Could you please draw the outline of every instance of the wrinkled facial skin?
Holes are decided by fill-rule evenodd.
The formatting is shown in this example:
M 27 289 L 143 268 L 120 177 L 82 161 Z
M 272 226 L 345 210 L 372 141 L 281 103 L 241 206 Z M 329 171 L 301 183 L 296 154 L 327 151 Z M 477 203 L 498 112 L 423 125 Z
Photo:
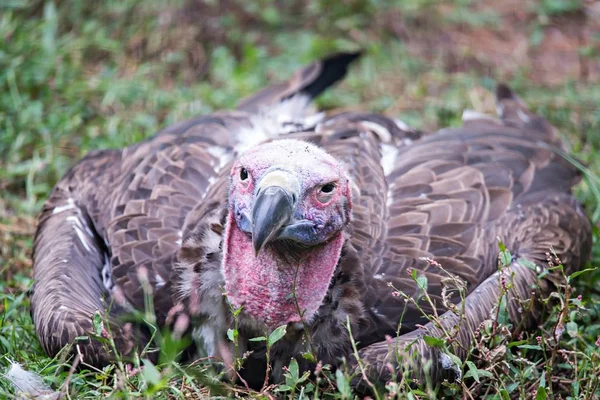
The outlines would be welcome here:
M 352 206 L 349 181 L 344 170 L 335 159 L 320 149 L 308 143 L 295 140 L 280 140 L 255 147 L 241 156 L 233 166 L 230 177 L 229 212 L 224 240 L 223 271 L 228 299 L 236 307 L 243 307 L 245 313 L 272 328 L 292 322 L 309 321 L 322 303 L 341 253 L 344 237 L 343 231 L 350 220 Z
M 286 180 L 286 174 L 298 179 L 299 188 L 289 188 L 298 192 L 294 202 L 293 224 L 288 225 L 280 233 L 278 240 L 288 239 L 310 247 L 326 241 L 335 233 L 341 231 L 349 221 L 351 208 L 349 181 L 345 173 L 333 157 L 312 145 L 307 143 L 293 140 L 282 140 L 254 148 L 240 157 L 231 170 L 229 202 L 239 228 L 246 233 L 252 233 L 252 211 L 261 181 L 267 175 L 275 176 L 272 183 L 276 184 Z

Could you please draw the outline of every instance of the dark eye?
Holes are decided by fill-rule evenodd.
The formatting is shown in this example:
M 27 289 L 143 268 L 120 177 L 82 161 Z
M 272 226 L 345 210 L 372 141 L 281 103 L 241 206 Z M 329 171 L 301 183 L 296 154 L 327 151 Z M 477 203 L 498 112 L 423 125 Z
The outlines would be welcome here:
M 331 183 L 330 183 L 323 185 L 321 188 L 321 192 L 326 193 L 331 193 L 335 188 L 335 184 Z
M 247 180 L 248 178 L 248 170 L 247 172 L 246 168 L 241 168 L 240 171 L 240 180 L 243 181 Z

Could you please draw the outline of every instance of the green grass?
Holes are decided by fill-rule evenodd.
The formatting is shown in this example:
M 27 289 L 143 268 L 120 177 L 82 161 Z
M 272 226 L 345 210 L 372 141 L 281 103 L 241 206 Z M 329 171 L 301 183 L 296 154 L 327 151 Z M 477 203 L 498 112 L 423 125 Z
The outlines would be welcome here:
M 41 374 L 54 388 L 65 388 L 72 398 L 133 397 L 165 398 L 182 396 L 181 391 L 206 395 L 208 365 L 184 368 L 167 357 L 158 369 L 146 364 L 141 373 L 128 375 L 116 365 L 100 371 L 69 372 L 72 360 L 46 358 L 36 340 L 25 293 L 31 284 L 31 249 L 36 215 L 53 185 L 76 160 L 92 149 L 127 146 L 176 121 L 234 105 L 237 100 L 274 80 L 284 79 L 299 66 L 334 51 L 363 49 L 367 52 L 342 85 L 320 98 L 317 104 L 326 109 L 361 109 L 388 113 L 426 131 L 459 123 L 464 107 L 493 113 L 492 90 L 496 80 L 507 80 L 534 110 L 548 118 L 569 142 L 574 156 L 588 166 L 587 180 L 577 188 L 577 195 L 596 222 L 600 217 L 597 179 L 600 172 L 600 70 L 600 36 L 591 34 L 572 49 L 589 74 L 540 72 L 532 57 L 497 60 L 492 57 L 503 50 L 485 42 L 485 34 L 510 36 L 513 29 L 523 34 L 514 42 L 554 58 L 561 66 L 573 61 L 544 41 L 547 31 L 571 23 L 588 30 L 589 21 L 583 23 L 584 1 L 523 1 L 521 18 L 505 17 L 506 10 L 479 6 L 478 2 L 465 0 L 448 1 L 412 0 L 398 3 L 387 0 L 352 0 L 331 4 L 326 0 L 298 1 L 147 1 L 138 6 L 134 0 L 95 2 L 76 1 L 0 0 L 0 329 L 0 369 L 12 359 Z M 557 307 L 540 330 L 518 342 L 505 339 L 483 343 L 499 355 L 487 364 L 462 366 L 472 376 L 460 384 L 446 385 L 436 390 L 449 397 L 527 398 L 537 391 L 538 397 L 591 398 L 598 392 L 598 338 L 600 334 L 600 271 L 591 271 L 574 280 L 574 292 L 564 307 Z M 350 398 L 348 377 L 323 370 L 318 387 L 299 376 L 291 364 L 285 387 L 271 387 L 268 392 L 313 397 Z M 414 391 L 406 385 L 391 383 L 388 391 L 401 391 L 400 397 L 426 398 L 434 393 Z M 558 344 L 551 339 L 560 314 L 566 329 Z M 600 248 L 597 231 L 591 267 L 599 265 Z M 0 398 L 13 394 L 4 379 L 0 379 Z M 458 34 L 472 39 L 466 46 Z M 450 41 L 438 40 L 442 32 Z

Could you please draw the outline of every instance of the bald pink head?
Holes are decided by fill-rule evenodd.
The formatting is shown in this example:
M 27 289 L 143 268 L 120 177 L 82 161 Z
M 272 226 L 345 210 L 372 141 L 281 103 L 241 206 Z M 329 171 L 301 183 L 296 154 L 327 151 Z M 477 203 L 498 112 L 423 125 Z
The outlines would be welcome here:
M 339 259 L 344 240 L 343 231 L 350 219 L 352 205 L 348 178 L 344 169 L 336 159 L 312 144 L 296 140 L 279 140 L 256 146 L 240 156 L 230 172 L 229 209 L 224 247 L 223 269 L 229 301 L 236 307 L 243 307 L 244 312 L 271 328 L 297 321 L 310 321 L 322 303 Z

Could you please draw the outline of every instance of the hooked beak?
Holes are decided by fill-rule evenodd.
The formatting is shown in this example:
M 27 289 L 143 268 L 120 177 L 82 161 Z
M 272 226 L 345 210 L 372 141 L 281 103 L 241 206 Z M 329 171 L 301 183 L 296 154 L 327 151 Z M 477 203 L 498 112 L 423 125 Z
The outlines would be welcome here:
M 256 257 L 260 250 L 268 243 L 277 237 L 282 228 L 292 220 L 294 215 L 296 194 L 299 189 L 299 182 L 290 173 L 281 173 L 281 171 L 273 171 L 265 176 L 260 183 L 258 189 L 258 193 L 255 199 L 252 211 L 252 238 L 255 255 Z

